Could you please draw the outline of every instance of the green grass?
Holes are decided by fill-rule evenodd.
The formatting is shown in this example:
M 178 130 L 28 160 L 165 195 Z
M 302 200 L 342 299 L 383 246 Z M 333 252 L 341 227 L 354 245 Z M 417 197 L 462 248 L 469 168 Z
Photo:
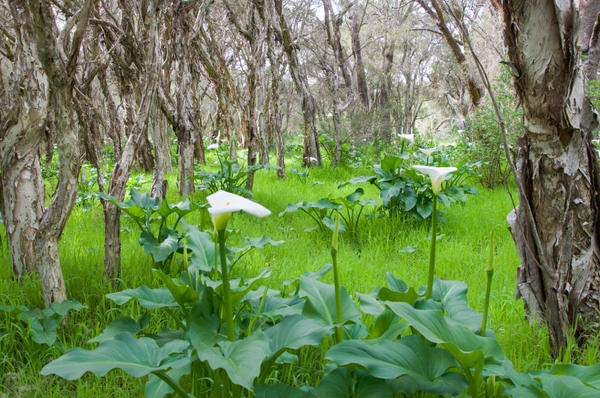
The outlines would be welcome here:
M 0 397 L 24 396 L 41 397 L 86 396 L 121 397 L 143 396 L 143 380 L 134 379 L 119 371 L 110 372 L 105 378 L 100 379 L 88 374 L 77 381 L 68 381 L 55 377 L 41 377 L 39 372 L 43 365 L 70 349 L 78 346 L 91 347 L 85 342 L 95 336 L 112 320 L 124 313 L 139 317 L 140 309 L 137 304 L 129 304 L 119 308 L 103 296 L 113 290 L 112 286 L 103 280 L 103 221 L 100 204 L 89 209 L 77 205 L 69 220 L 60 245 L 61 261 L 69 298 L 85 303 L 88 308 L 70 316 L 67 325 L 59 330 L 59 343 L 54 347 L 39 346 L 32 341 L 26 325 L 0 311 L 0 327 L 10 334 L 0 342 Z M 505 218 L 512 207 L 507 191 L 498 189 L 493 191 L 483 190 L 462 206 L 456 205 L 448 210 L 439 228 L 443 238 L 438 241 L 436 275 L 440 279 L 465 280 L 469 287 L 469 305 L 482 312 L 486 278 L 484 270 L 487 263 L 489 233 L 493 229 L 496 239 L 496 264 L 492 289 L 489 328 L 493 330 L 506 354 L 518 369 L 545 367 L 554 362 L 550 355 L 546 328 L 532 328 L 526 320 L 522 302 L 514 300 L 515 274 L 519 261 Z M 305 182 L 291 172 L 285 181 L 278 180 L 274 171 L 262 171 L 257 174 L 254 190 L 256 200 L 274 212 L 270 217 L 258 220 L 237 212 L 228 226 L 254 238 L 266 234 L 272 239 L 286 241 L 283 245 L 250 252 L 233 272 L 254 276 L 267 267 L 272 270 L 270 285 L 276 288 L 284 281 L 320 268 L 331 261 L 329 247 L 331 234 L 305 230 L 315 225 L 311 219 L 300 212 L 278 216 L 288 203 L 303 200 L 317 200 L 337 191 L 338 184 L 354 176 L 369 173 L 368 169 L 358 170 L 339 167 L 335 169 L 324 168 L 312 170 L 310 178 Z M 338 258 L 341 282 L 351 292 L 369 292 L 376 286 L 385 284 L 385 272 L 391 272 L 411 286 L 419 287 L 426 279 L 429 254 L 428 225 L 408 219 L 377 218 L 370 209 L 355 237 L 341 236 Z M 122 281 L 119 289 L 136 287 L 143 284 L 157 285 L 152 279 L 151 260 L 138 244 L 139 233 L 129 220 L 123 219 Z M 23 304 L 30 307 L 40 307 L 44 304 L 36 276 L 28 276 L 19 281 L 12 280 L 8 251 L 4 237 L 0 253 L 0 304 Z M 597 337 L 595 343 L 582 350 L 571 349 L 564 355 L 564 359 L 588 365 L 596 362 L 599 343 Z M 154 311 L 153 326 L 171 322 Z M 365 187 L 370 198 L 379 194 L 374 187 Z M 200 217 L 196 214 L 185 220 L 189 223 L 199 223 Z M 312 378 L 309 365 L 299 377 Z M 179 200 L 172 188 L 168 198 L 171 202 Z M 175 175 L 171 174 L 169 187 L 175 187 Z M 417 249 L 411 252 L 401 250 L 412 246 Z M 242 235 L 232 236 L 233 242 Z M 203 194 L 195 194 L 199 201 Z

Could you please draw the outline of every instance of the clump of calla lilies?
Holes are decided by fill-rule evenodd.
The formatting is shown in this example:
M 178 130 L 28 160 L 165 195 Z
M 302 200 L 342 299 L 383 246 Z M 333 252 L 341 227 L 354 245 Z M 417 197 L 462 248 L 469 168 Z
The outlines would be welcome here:
M 260 218 L 265 217 L 271 214 L 269 210 L 257 203 L 240 196 L 223 190 L 220 190 L 206 197 L 210 206 L 207 210 L 211 216 L 218 242 L 220 255 L 223 290 L 224 317 L 227 327 L 227 336 L 230 341 L 235 341 L 235 329 L 233 321 L 229 276 L 226 258 L 226 227 L 232 213 L 239 211 L 243 211 L 247 213 Z M 215 275 L 217 272 L 217 263 L 216 265 L 217 254 L 215 249 Z

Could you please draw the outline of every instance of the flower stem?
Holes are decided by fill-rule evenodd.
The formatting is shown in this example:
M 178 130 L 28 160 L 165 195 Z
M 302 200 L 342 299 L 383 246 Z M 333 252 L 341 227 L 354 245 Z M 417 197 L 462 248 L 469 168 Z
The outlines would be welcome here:
M 336 307 L 336 324 L 341 325 L 342 323 L 342 313 L 341 300 L 339 278 L 338 274 L 337 261 L 337 250 L 332 248 L 331 252 L 333 264 L 334 282 L 335 291 Z M 343 326 L 337 326 L 336 329 L 336 338 L 338 343 L 343 341 Z
M 229 341 L 235 341 L 235 332 L 232 313 L 232 306 L 230 292 L 230 285 L 226 259 L 225 236 L 225 229 L 218 231 L 218 237 L 220 253 L 221 268 L 223 292 L 224 319 L 227 325 L 227 333 Z
M 336 305 L 336 323 L 340 326 L 336 327 L 336 338 L 338 343 L 343 342 L 343 328 L 341 325 L 342 323 L 342 311 L 340 289 L 339 277 L 338 272 L 337 261 L 338 243 L 340 215 L 338 214 L 337 216 L 332 238 L 331 251 L 332 260 L 333 264 L 334 282 Z
M 436 237 L 437 238 L 436 228 L 437 224 L 437 196 L 435 193 L 433 196 L 432 223 L 431 226 L 431 236 L 430 257 L 428 279 L 426 299 L 430 299 L 432 295 L 432 289 L 434 273 L 435 263 Z
M 484 309 L 482 320 L 482 323 L 480 335 L 484 336 L 486 332 L 487 320 L 488 319 L 489 303 L 493 273 L 494 251 L 494 237 L 493 230 L 490 234 L 490 249 L 488 265 L 486 269 L 487 278 L 487 282 L 485 298 Z
M 214 250 L 214 267 L 213 272 L 214 272 L 213 276 L 213 280 L 216 281 L 218 280 L 218 233 L 219 232 L 215 231 Z

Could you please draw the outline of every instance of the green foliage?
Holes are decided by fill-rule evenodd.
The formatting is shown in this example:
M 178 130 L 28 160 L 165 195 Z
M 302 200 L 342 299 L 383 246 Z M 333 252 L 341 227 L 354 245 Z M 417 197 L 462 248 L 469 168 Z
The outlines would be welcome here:
M 57 330 L 67 313 L 72 310 L 77 311 L 87 307 L 76 301 L 67 300 L 61 303 L 52 303 L 50 307 L 43 309 L 35 308 L 31 309 L 22 305 L 17 306 L 5 305 L 0 305 L 0 311 L 16 316 L 21 321 L 28 324 L 33 341 L 38 344 L 44 344 L 50 346 L 55 345 L 57 338 Z M 9 333 L 5 331 L 0 331 L 0 340 Z
M 321 231 L 328 229 L 334 231 L 334 215 L 338 214 L 341 218 L 339 233 L 343 233 L 347 231 L 353 235 L 357 232 L 360 219 L 366 206 L 371 205 L 377 206 L 377 202 L 372 199 L 360 200 L 364 193 L 364 189 L 358 187 L 354 192 L 345 196 L 337 196 L 331 195 L 327 198 L 321 199 L 315 202 L 309 202 L 301 201 L 295 204 L 292 203 L 288 204 L 285 210 L 278 215 L 282 216 L 286 213 L 293 213 L 299 210 L 303 212 L 313 219 Z
M 304 274 L 299 282 L 297 295 L 274 290 L 270 294 L 261 286 L 268 274 L 246 281 L 239 279 L 232 282 L 232 291 L 236 295 L 235 306 L 236 340 L 228 341 L 225 337 L 221 306 L 223 292 L 219 281 L 191 265 L 179 278 L 165 284 L 181 310 L 170 314 L 178 319 L 179 330 L 166 330 L 152 334 L 147 328 L 147 321 L 122 318 L 112 323 L 95 341 L 101 344 L 93 350 L 74 349 L 43 367 L 42 375 L 56 374 L 70 380 L 79 378 L 88 371 L 102 377 L 112 369 L 121 369 L 135 378 L 153 374 L 146 386 L 148 396 L 161 396 L 174 390 L 181 397 L 200 396 L 197 392 L 245 396 L 253 390 L 258 397 L 285 393 L 290 396 L 335 397 L 393 397 L 397 394 L 413 394 L 421 392 L 444 396 L 466 394 L 475 397 L 492 390 L 495 396 L 562 396 L 567 390 L 584 397 L 598 396 L 600 389 L 597 366 L 556 365 L 552 370 L 519 373 L 505 356 L 492 333 L 480 337 L 477 325 L 482 317 L 466 305 L 466 286 L 463 282 L 435 280 L 432 299 L 425 299 L 423 286 L 416 292 L 399 279 L 388 273 L 388 287 L 375 289 L 371 295 L 362 295 L 360 308 L 342 288 L 342 324 L 336 323 L 334 286 L 317 280 L 332 267 L 327 267 L 321 272 Z M 326 372 L 316 387 L 304 387 L 264 384 L 270 374 L 281 366 L 277 360 L 285 353 L 296 356 L 306 348 L 327 346 L 324 358 L 329 364 Z M 143 302 L 158 294 L 145 288 L 118 293 L 110 298 L 134 297 Z M 333 331 L 338 326 L 344 327 L 345 341 L 329 347 Z M 264 307 L 269 307 L 269 313 L 280 311 L 282 316 L 259 319 Z M 299 300 L 300 305 L 290 312 L 289 300 Z M 150 307 L 161 311 L 162 306 Z
M 113 197 L 104 193 L 96 194 L 101 199 L 113 203 L 135 222 L 140 231 L 139 243 L 143 246 L 145 252 L 152 256 L 154 263 L 158 264 L 163 269 L 170 267 L 174 253 L 181 249 L 181 233 L 176 229 L 183 217 L 200 207 L 187 200 L 171 205 L 165 200 L 161 202 L 159 198 L 154 198 L 147 194 L 131 189 L 130 193 L 131 199 L 126 202 L 120 202 Z
M 339 185 L 338 189 L 350 184 L 354 185 L 368 182 L 376 186 L 380 193 L 380 198 L 382 202 L 382 209 L 390 216 L 396 216 L 402 213 L 406 213 L 418 220 L 425 220 L 431 217 L 433 207 L 432 204 L 433 194 L 430 180 L 410 166 L 416 161 L 435 166 L 447 166 L 449 157 L 445 151 L 440 150 L 431 156 L 421 159 L 425 155 L 416 153 L 412 155 L 405 153 L 398 156 L 390 155 L 385 156 L 380 164 L 374 164 L 373 169 L 374 175 L 355 177 Z M 444 183 L 437 198 L 447 207 L 453 202 L 465 202 L 468 194 L 476 194 L 477 190 L 472 186 L 465 184 L 466 179 L 474 174 L 474 170 L 478 167 L 477 163 L 465 162 L 457 165 L 458 170 L 452 174 Z
M 246 182 L 250 173 L 263 169 L 276 169 L 276 166 L 266 165 L 268 166 L 258 164 L 245 168 L 239 165 L 236 159 L 228 159 L 228 154 L 225 152 L 217 151 L 218 163 L 218 167 L 217 171 L 213 172 L 202 169 L 196 171 L 195 179 L 199 184 L 197 188 L 200 190 L 206 190 L 210 193 L 216 193 L 219 189 L 244 196 L 253 196 L 252 192 L 246 188 Z
M 468 157 L 482 162 L 479 172 L 480 176 L 479 180 L 484 186 L 491 188 L 497 185 L 505 185 L 511 176 L 511 171 L 506 159 L 503 144 L 502 133 L 498 123 L 497 116 L 490 99 L 486 97 L 482 105 L 470 113 L 466 123 L 466 127 L 461 133 L 463 138 L 468 144 Z M 522 109 L 518 103 L 512 83 L 512 75 L 509 67 L 504 67 L 501 76 L 495 80 L 493 87 L 496 99 L 505 123 L 508 134 L 507 141 L 511 147 L 518 137 L 524 135 L 524 130 L 522 122 Z
M 344 141 L 340 143 L 340 156 L 338 165 L 343 165 L 358 168 L 364 163 L 364 156 L 361 151 L 357 149 L 353 143 L 348 141 Z M 327 158 L 331 161 L 335 157 L 336 145 L 335 140 L 330 136 L 326 130 L 319 130 L 319 141 L 321 149 L 323 150 Z
M 512 208 L 505 191 L 483 189 L 480 195 L 461 206 L 450 207 L 440 233 L 446 234 L 440 247 L 436 271 L 440 277 L 467 280 L 470 290 L 463 281 L 463 301 L 479 311 L 482 307 L 485 278 L 482 270 L 487 260 L 487 239 L 489 230 L 494 229 L 498 236 L 496 278 L 491 296 L 490 325 L 506 355 L 514 365 L 487 363 L 481 378 L 481 396 L 501 396 L 517 385 L 530 385 L 525 393 L 515 389 L 513 396 L 546 396 L 533 388 L 539 376 L 522 372 L 526 369 L 539 368 L 564 376 L 550 355 L 545 327 L 531 329 L 525 319 L 521 303 L 514 300 L 514 265 L 519 261 L 511 238 L 505 227 L 505 215 Z M 69 323 L 58 333 L 65 346 L 91 349 L 123 332 L 139 338 L 153 338 L 159 346 L 181 334 L 182 327 L 170 313 L 179 318 L 181 308 L 163 282 L 148 270 L 148 257 L 138 245 L 139 234 L 123 233 L 123 263 L 128 266 L 122 277 L 123 289 L 135 290 L 140 286 L 167 290 L 171 306 L 157 309 L 144 308 L 135 297 L 120 306 L 103 296 L 111 290 L 102 279 L 103 239 L 102 228 L 90 228 L 92 220 L 101 220 L 101 211 L 97 207 L 91 212 L 76 206 L 66 228 L 60 249 L 68 295 L 88 305 L 91 309 L 69 316 Z M 369 333 L 363 340 L 372 343 L 401 340 L 414 333 L 404 320 L 383 304 L 387 301 L 406 302 L 416 307 L 420 298 L 418 287 L 426 272 L 427 225 L 375 217 L 362 223 L 355 240 L 362 243 L 358 248 L 354 240 L 341 239 L 339 256 L 341 279 L 349 295 L 356 301 L 360 300 L 361 321 Z M 285 321 L 288 329 L 295 332 L 293 315 L 301 318 L 306 301 L 296 293 L 302 273 L 329 261 L 329 239 L 301 232 L 307 221 L 301 217 L 271 217 L 259 222 L 239 213 L 230 224 L 233 245 L 245 246 L 238 230 L 254 231 L 253 235 L 272 234 L 274 238 L 288 240 L 287 245 L 250 251 L 234 268 L 235 278 L 255 276 L 268 266 L 272 275 L 246 294 L 236 308 L 243 319 L 236 314 L 236 336 L 247 336 L 261 324 L 279 325 Z M 174 391 L 162 378 L 151 373 L 147 377 L 135 378 L 121 371 L 111 371 L 101 379 L 90 374 L 69 382 L 56 376 L 39 376 L 40 369 L 51 360 L 65 353 L 63 349 L 33 344 L 23 323 L 13 322 L 8 314 L 0 312 L 0 359 L 4 372 L 0 377 L 0 390 L 9 396 L 60 397 L 72 395 L 125 397 L 140 396 L 163 396 Z M 371 376 L 358 365 L 336 365 L 324 359 L 333 342 L 333 331 L 328 331 L 318 347 L 307 346 L 292 354 L 286 351 L 278 357 L 265 380 L 255 379 L 253 388 L 256 396 L 288 397 L 343 396 L 385 397 L 400 379 L 384 380 Z M 297 177 L 280 182 L 274 174 L 262 173 L 257 176 L 257 197 L 274 212 L 283 211 L 286 203 L 309 198 L 327 197 L 339 183 L 353 177 L 353 169 L 311 168 L 309 178 L 324 181 L 323 185 L 302 184 Z M 211 391 L 233 397 L 242 386 L 217 391 L 227 374 L 223 368 L 208 375 L 190 365 L 165 371 L 165 375 L 195 396 L 210 396 Z M 26 276 L 21 284 L 12 281 L 10 267 L 0 267 L 0 301 L 5 304 L 39 307 L 42 301 L 37 278 Z M 218 314 L 213 313 L 209 318 L 191 316 L 190 336 L 196 336 L 196 343 L 212 347 L 224 339 Z M 214 265 L 214 242 L 210 233 L 199 231 L 199 245 L 208 249 L 195 260 L 189 232 L 185 237 L 189 263 L 208 264 L 208 274 Z M 556 362 L 573 361 L 583 365 L 597 362 L 597 345 L 578 350 L 574 345 Z M 432 302 L 446 301 L 444 312 L 451 313 L 453 293 L 436 295 L 436 287 Z M 361 336 L 359 324 L 348 323 L 345 327 L 346 341 L 355 341 L 349 336 Z M 368 294 L 357 293 L 385 283 L 387 270 L 406 280 L 396 279 Z M 580 375 L 582 384 L 593 384 L 599 367 L 583 367 L 590 382 Z M 202 213 L 196 212 L 184 217 L 187 222 L 201 224 Z M 365 198 L 380 194 L 374 185 L 365 184 Z M 498 372 L 516 379 L 514 386 L 497 376 Z M 10 263 L 6 247 L 0 254 L 5 265 Z M 461 152 L 457 149 L 444 151 L 460 160 Z M 183 262 L 182 249 L 175 256 L 174 262 Z M 229 263 L 234 263 L 236 255 L 230 246 Z M 176 195 L 171 190 L 168 202 L 177 203 Z M 322 274 L 322 283 L 331 281 L 331 274 Z M 416 249 L 412 253 L 399 249 L 410 245 Z M 192 391 L 191 378 L 202 385 Z M 425 392 L 409 396 L 432 396 Z M 186 231 L 185 224 L 180 223 L 180 231 Z

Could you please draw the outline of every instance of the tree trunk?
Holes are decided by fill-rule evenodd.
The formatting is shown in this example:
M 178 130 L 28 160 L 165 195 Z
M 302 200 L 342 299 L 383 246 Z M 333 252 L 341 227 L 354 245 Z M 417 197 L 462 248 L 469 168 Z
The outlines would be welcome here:
M 38 236 L 35 243 L 35 258 L 45 303 L 48 307 L 52 303 L 61 303 L 67 299 L 65 285 L 60 264 L 58 248 L 58 239 L 52 236 Z
M 296 45 L 293 40 L 291 34 L 287 21 L 283 13 L 282 0 L 273 0 L 274 14 L 278 23 L 272 23 L 273 31 L 281 43 L 288 60 L 289 70 L 297 90 L 300 93 L 304 124 L 303 153 L 302 167 L 309 167 L 314 164 L 320 166 L 322 162 L 315 121 L 315 101 L 310 91 L 306 74 L 300 68 Z
M 107 201 L 102 201 L 103 206 L 105 226 L 105 258 L 104 262 L 105 266 L 104 271 L 105 277 L 110 280 L 121 277 L 121 251 L 120 228 L 120 220 L 121 210 L 112 203 Z
M 471 99 L 472 104 L 475 108 L 480 105 L 482 91 L 469 66 L 467 60 L 456 39 L 455 39 L 446 22 L 442 8 L 438 0 L 430 0 L 431 8 L 426 0 L 416 0 L 428 14 L 435 23 L 444 39 L 450 48 L 459 67 L 462 77 L 467 88 Z
M 137 165 L 141 168 L 146 172 L 153 172 L 155 165 L 155 161 L 152 152 L 152 146 L 146 133 L 143 138 L 139 144 L 137 151 Z
M 600 213 L 598 159 L 591 141 L 591 132 L 596 123 L 585 95 L 581 56 L 577 42 L 578 12 L 574 1 L 564 2 L 541 0 L 524 2 L 504 0 L 501 7 L 504 23 L 504 35 L 512 65 L 516 73 L 515 86 L 523 107 L 525 134 L 518 142 L 517 173 L 520 189 L 520 205 L 509 216 L 511 230 L 522 263 L 517 271 L 517 296 L 522 297 L 530 314 L 548 323 L 554 355 L 566 346 L 570 328 L 577 326 L 576 336 L 582 337 L 585 329 L 598 330 L 600 317 L 600 270 L 598 233 Z
M 361 105 L 366 109 L 369 109 L 369 100 L 368 89 L 362 55 L 362 48 L 360 40 L 360 32 L 362 25 L 362 18 L 359 14 L 359 10 L 357 9 L 352 17 L 351 30 L 351 38 L 353 55 L 355 60 L 355 68 L 357 87 Z
M 2 167 L 3 207 L 2 211 L 9 250 L 11 255 L 13 271 L 16 276 L 21 275 L 35 269 L 34 249 L 38 223 L 43 211 L 40 201 L 44 196 L 43 184 L 41 178 L 40 162 L 36 146 L 32 148 L 3 148 Z M 13 153 L 5 153 L 9 150 Z
M 155 157 L 155 163 L 151 193 L 152 197 L 157 197 L 163 200 L 166 196 L 168 185 L 165 174 L 172 169 L 171 162 L 171 146 L 168 127 L 164 121 L 164 117 L 160 117 L 160 121 L 156 121 L 156 116 L 154 117 L 155 121 L 151 127 Z
M 194 156 L 195 160 L 202 164 L 206 164 L 203 135 L 201 130 L 198 130 L 196 135 L 194 151 Z M 199 127 L 202 129 L 203 127 L 204 126 Z
M 178 191 L 181 196 L 187 196 L 194 192 L 195 188 L 193 179 L 194 173 L 194 144 L 190 130 L 181 125 L 177 127 L 176 132 L 178 143 L 179 160 L 178 163 Z

